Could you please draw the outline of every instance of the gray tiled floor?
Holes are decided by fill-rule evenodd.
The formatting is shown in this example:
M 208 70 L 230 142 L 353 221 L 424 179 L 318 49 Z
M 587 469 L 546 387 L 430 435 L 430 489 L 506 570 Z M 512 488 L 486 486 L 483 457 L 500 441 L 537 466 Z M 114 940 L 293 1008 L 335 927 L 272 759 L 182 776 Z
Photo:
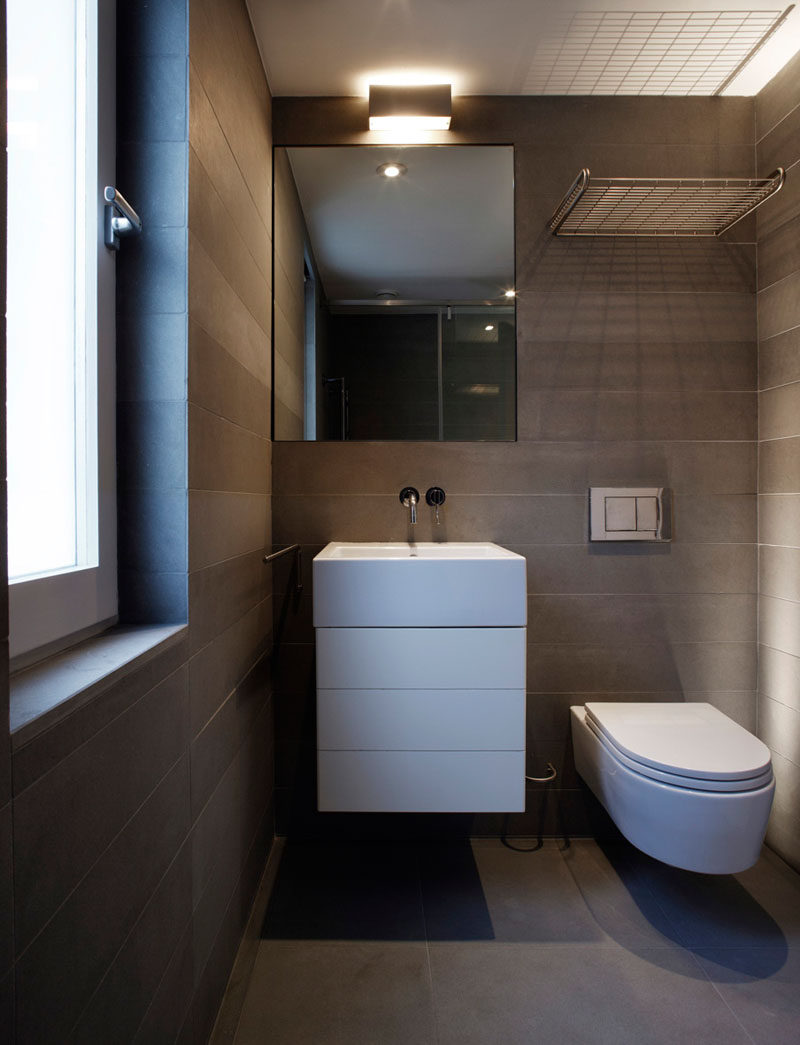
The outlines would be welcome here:
M 701 876 L 666 867 L 623 845 L 602 846 L 588 839 L 551 844 L 530 852 L 515 852 L 492 840 L 468 846 L 289 844 L 278 873 L 236 1036 L 236 1045 L 453 1045 L 616 1044 L 795 1045 L 800 1039 L 800 878 L 767 850 L 755 868 L 736 876 Z

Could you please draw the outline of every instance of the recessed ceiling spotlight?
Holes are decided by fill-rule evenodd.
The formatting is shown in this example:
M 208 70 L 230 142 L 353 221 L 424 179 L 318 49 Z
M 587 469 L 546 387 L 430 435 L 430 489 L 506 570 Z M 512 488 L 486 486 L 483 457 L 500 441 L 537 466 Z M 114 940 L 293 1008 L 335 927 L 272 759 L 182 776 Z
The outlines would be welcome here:
M 485 331 L 489 332 L 494 330 L 495 329 L 493 324 L 489 324 L 485 326 Z
M 376 168 L 376 173 L 381 176 L 392 179 L 407 174 L 407 166 L 398 162 L 386 162 Z
M 379 299 L 388 299 L 399 298 L 399 291 L 392 289 L 381 289 L 376 291 L 374 296 Z
M 513 289 L 509 289 L 504 292 L 504 296 L 507 298 L 512 298 L 516 296 L 516 291 Z

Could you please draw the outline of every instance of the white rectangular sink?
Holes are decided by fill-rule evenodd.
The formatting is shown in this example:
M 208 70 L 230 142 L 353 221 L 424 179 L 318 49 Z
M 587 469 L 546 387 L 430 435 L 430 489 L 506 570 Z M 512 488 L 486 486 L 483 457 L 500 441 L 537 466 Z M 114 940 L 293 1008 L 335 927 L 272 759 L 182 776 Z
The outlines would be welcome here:
M 314 627 L 321 628 L 373 627 L 520 627 L 526 624 L 526 559 L 493 543 L 356 543 L 331 542 L 313 559 Z

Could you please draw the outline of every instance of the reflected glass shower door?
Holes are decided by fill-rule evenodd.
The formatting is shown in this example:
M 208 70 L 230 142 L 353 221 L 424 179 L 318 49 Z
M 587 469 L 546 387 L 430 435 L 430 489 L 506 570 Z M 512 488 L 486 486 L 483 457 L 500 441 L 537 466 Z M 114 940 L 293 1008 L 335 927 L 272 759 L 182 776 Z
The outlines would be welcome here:
M 512 440 L 516 439 L 515 307 L 453 306 L 441 312 L 441 437 L 446 441 Z

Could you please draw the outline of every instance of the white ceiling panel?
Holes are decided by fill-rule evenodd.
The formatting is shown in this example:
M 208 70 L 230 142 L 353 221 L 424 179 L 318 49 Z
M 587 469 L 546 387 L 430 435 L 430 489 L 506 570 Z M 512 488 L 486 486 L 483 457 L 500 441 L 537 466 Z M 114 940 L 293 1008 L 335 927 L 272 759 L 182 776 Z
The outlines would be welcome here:
M 247 0 L 272 91 L 276 95 L 328 95 L 365 96 L 369 82 L 450 82 L 455 94 L 521 95 L 526 94 L 714 94 L 790 7 L 774 0 L 704 0 L 690 4 L 657 0 L 578 0 L 566 4 L 543 0 Z M 751 65 L 750 74 L 737 77 L 724 92 L 754 94 L 800 49 L 800 7 L 794 5 Z

